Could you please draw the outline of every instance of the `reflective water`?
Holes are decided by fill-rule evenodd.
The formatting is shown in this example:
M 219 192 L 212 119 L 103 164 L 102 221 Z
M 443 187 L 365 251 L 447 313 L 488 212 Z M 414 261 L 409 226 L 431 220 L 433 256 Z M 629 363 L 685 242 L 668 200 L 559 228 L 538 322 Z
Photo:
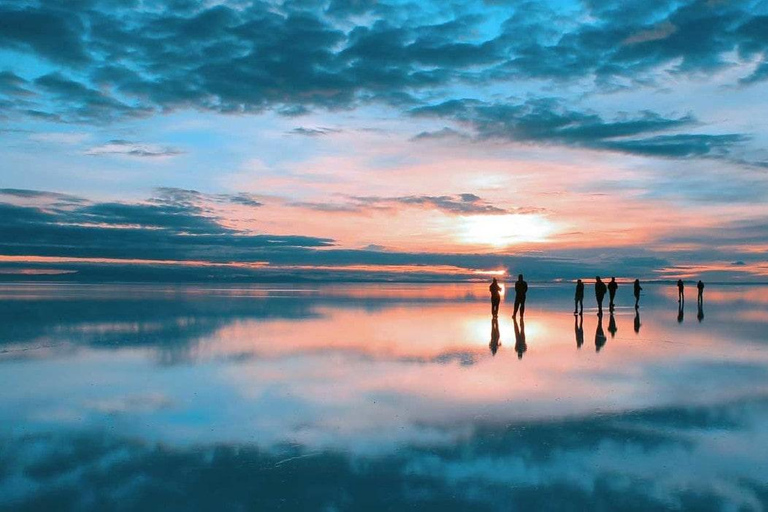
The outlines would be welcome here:
M 620 287 L 616 314 L 598 319 L 593 309 L 585 309 L 582 325 L 572 313 L 572 286 L 531 285 L 524 325 L 512 323 L 510 302 L 503 303 L 497 329 L 491 320 L 487 284 L 471 285 L 372 285 L 220 288 L 140 286 L 2 285 L 0 294 L 0 508 L 12 510 L 122 509 L 203 510 L 494 510 L 525 509 L 576 510 L 763 510 L 768 508 L 768 287 L 707 286 L 703 311 L 699 311 L 693 293 L 679 316 L 675 287 L 647 285 L 636 317 L 630 285 Z

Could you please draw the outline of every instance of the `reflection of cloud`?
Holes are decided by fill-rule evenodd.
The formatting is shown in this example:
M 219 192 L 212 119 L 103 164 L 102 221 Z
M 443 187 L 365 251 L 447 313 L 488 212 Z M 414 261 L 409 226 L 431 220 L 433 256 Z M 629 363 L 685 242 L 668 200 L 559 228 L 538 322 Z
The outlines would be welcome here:
M 347 452 L 311 450 L 284 445 L 267 451 L 245 444 L 176 446 L 130 441 L 121 436 L 88 431 L 9 439 L 2 453 L 4 471 L 0 476 L 0 487 L 7 503 L 20 508 L 54 499 L 61 508 L 80 508 L 95 498 L 104 509 L 127 505 L 146 510 L 168 501 L 186 510 L 208 510 L 213 503 L 218 508 L 247 509 L 255 502 L 306 511 L 320 504 L 335 507 L 343 493 L 343 505 L 354 509 L 381 510 L 434 507 L 444 510 L 506 510 L 511 506 L 523 509 L 596 509 L 605 504 L 627 504 L 624 510 L 697 509 L 713 502 L 724 508 L 760 510 L 764 506 L 760 470 L 767 456 L 768 437 L 758 428 L 768 418 L 768 401 L 763 399 L 694 408 L 672 408 L 619 415 L 588 417 L 507 425 L 477 421 L 477 428 L 445 447 L 411 445 L 394 456 L 369 455 L 361 458 Z M 377 497 L 375 487 L 387 494 Z M 220 493 L 224 481 L 226 492 Z
M 85 407 L 91 409 L 108 414 L 128 414 L 147 413 L 172 407 L 174 404 L 173 400 L 161 393 L 156 392 L 140 395 L 133 395 L 115 398 L 92 400 L 86 402 Z

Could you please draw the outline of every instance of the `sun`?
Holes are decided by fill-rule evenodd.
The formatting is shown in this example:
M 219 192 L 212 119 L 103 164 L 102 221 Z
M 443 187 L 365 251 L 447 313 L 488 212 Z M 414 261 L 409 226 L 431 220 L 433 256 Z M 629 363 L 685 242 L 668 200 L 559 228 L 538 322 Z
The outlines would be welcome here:
M 459 240 L 464 244 L 486 245 L 501 247 L 522 243 L 533 243 L 547 241 L 549 236 L 556 230 L 554 224 L 543 216 L 536 214 L 509 214 L 505 215 L 481 215 L 462 217 L 459 232 Z

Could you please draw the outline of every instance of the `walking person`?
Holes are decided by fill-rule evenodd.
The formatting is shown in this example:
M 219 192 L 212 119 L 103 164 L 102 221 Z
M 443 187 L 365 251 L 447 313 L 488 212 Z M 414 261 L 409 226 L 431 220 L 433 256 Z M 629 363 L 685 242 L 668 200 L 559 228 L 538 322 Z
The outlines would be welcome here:
M 697 296 L 697 301 L 699 304 L 703 304 L 703 293 L 705 285 L 704 284 L 700 279 L 697 284 L 698 295 Z
M 598 306 L 598 316 L 602 316 L 602 305 L 605 294 L 606 294 L 607 288 L 599 276 L 596 276 L 595 289 L 595 294 Z
M 641 287 L 639 279 L 635 279 L 634 284 L 635 309 L 638 309 L 639 307 L 640 293 L 643 288 Z
M 682 279 L 678 279 L 677 283 L 678 293 L 678 302 L 680 303 L 684 302 L 684 283 Z
M 574 299 L 575 305 L 574 315 L 579 315 L 583 314 L 583 304 L 584 288 L 584 284 L 581 279 L 577 279 L 576 288 Z
M 609 294 L 609 311 L 614 311 L 615 307 L 615 298 L 618 287 L 615 277 L 612 277 L 611 280 L 607 286 Z
M 523 274 L 519 274 L 518 279 L 515 284 L 515 301 L 514 306 L 513 317 L 516 317 L 518 310 L 520 311 L 521 319 L 523 315 L 524 317 L 525 309 L 526 296 L 528 288 L 527 282 L 523 278 Z
M 497 317 L 501 298 L 500 294 L 501 290 L 501 287 L 498 283 L 496 278 L 493 278 L 492 282 L 489 288 L 491 296 L 492 310 L 492 317 Z

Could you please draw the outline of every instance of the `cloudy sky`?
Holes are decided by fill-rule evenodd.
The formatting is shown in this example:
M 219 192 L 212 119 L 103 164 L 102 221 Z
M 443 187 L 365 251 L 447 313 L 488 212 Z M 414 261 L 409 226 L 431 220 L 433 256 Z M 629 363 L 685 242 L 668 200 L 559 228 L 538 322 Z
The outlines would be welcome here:
M 768 280 L 768 119 L 768 2 L 760 0 L 648 1 L 630 0 L 528 1 L 245 0 L 2 0 L 0 14 L 0 273 L 42 275 L 252 279 L 291 277 L 465 278 L 497 270 L 524 271 L 535 279 L 573 278 L 601 271 L 625 277 Z

